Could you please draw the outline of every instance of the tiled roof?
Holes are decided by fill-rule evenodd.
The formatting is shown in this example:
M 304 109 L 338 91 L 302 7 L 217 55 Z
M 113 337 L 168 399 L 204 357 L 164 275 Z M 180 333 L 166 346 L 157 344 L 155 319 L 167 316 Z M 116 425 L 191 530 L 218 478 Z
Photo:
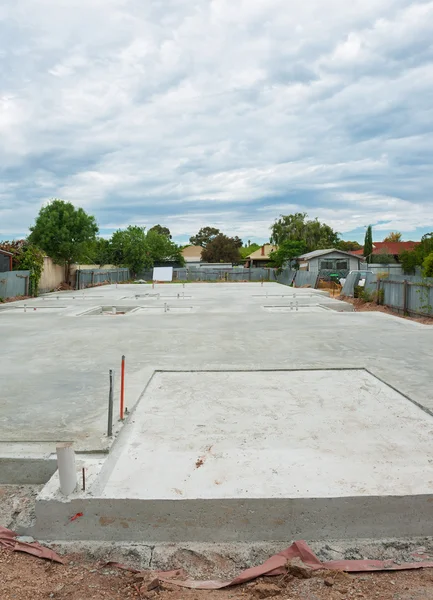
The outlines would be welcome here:
M 383 254 L 398 255 L 404 251 L 412 251 L 420 242 L 408 241 L 406 242 L 374 242 L 373 247 L 373 254 Z M 363 249 L 351 252 L 355 255 L 363 256 Z

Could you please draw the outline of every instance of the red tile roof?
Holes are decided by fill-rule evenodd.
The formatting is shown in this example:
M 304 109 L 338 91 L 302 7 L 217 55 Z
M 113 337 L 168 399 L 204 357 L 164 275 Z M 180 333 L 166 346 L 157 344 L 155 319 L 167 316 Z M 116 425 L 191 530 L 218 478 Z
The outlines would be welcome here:
M 373 254 L 383 254 L 398 255 L 404 251 L 412 251 L 420 242 L 408 241 L 406 242 L 374 242 L 373 247 Z M 363 256 L 363 249 L 351 252 L 355 255 Z

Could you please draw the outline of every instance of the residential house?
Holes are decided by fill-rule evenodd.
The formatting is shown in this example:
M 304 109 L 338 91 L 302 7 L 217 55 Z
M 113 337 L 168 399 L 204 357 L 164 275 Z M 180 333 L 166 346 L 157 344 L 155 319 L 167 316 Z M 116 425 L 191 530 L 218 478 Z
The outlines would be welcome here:
M 373 260 L 369 261 L 374 263 L 374 255 L 392 255 L 395 261 L 399 262 L 399 255 L 404 251 L 413 251 L 419 244 L 419 242 L 409 241 L 404 242 L 377 242 L 373 243 L 373 248 L 372 259 Z M 364 255 L 364 250 L 360 249 L 352 252 L 352 254 L 363 257 Z
M 252 253 L 247 257 L 245 267 L 265 267 L 269 261 L 271 257 L 271 253 L 277 250 L 277 246 L 269 244 L 264 244 L 261 248 Z
M 362 257 L 356 256 L 348 252 L 332 248 L 330 249 L 316 250 L 302 255 L 298 257 L 299 267 L 302 270 L 306 270 L 311 272 L 330 271 L 334 271 L 340 273 L 344 271 L 348 272 L 354 270 L 360 270 L 361 262 L 363 262 Z
M 186 263 L 186 266 L 199 265 L 201 262 L 201 258 L 203 247 L 191 245 L 186 247 L 182 251 L 182 255 Z

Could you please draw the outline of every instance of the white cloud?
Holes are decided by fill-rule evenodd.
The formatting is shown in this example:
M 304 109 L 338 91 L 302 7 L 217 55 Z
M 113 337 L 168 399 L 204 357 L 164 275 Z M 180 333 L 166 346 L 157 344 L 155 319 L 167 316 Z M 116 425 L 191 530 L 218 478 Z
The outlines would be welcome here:
M 362 227 L 367 219 L 385 230 L 389 227 L 405 231 L 433 226 L 431 203 L 433 145 L 431 99 L 433 88 L 433 3 L 402 0 L 313 1 L 288 6 L 286 0 L 199 0 L 195 3 L 179 0 L 145 3 L 134 0 L 72 0 L 66 4 L 48 0 L 16 0 L 0 18 L 0 167 L 4 185 L 0 192 L 0 235 L 24 234 L 45 199 L 54 196 L 70 200 L 95 213 L 101 226 L 107 229 L 135 222 L 165 222 L 179 237 L 193 234 L 199 225 L 215 224 L 228 233 L 266 237 L 272 220 L 292 206 L 325 220 L 343 232 Z

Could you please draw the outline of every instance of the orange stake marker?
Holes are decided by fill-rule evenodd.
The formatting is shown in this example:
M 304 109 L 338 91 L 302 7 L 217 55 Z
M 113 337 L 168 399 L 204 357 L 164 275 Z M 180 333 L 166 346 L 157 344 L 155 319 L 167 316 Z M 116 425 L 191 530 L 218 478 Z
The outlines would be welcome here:
M 121 379 L 120 400 L 120 419 L 123 420 L 124 418 L 124 395 L 125 373 L 125 357 L 123 354 L 121 364 Z

